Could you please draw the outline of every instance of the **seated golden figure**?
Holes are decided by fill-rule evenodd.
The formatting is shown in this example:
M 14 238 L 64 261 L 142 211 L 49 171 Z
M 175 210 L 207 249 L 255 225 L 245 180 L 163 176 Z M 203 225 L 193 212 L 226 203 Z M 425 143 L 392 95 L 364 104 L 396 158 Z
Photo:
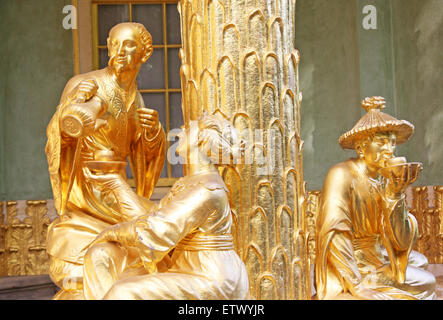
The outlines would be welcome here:
M 216 168 L 221 154 L 225 158 L 236 157 L 244 147 L 237 137 L 235 129 L 229 122 L 217 116 L 205 115 L 198 123 L 198 129 L 191 127 L 179 135 L 178 154 L 188 161 L 189 165 L 186 176 L 177 181 L 167 195 L 161 200 L 158 210 L 129 222 L 120 223 L 106 229 L 98 236 L 93 245 L 86 253 L 84 268 L 84 294 L 87 299 L 177 299 L 181 300 L 194 299 L 247 299 L 249 287 L 246 267 L 235 251 L 231 231 L 232 219 L 227 189 Z M 87 174 L 94 179 L 94 173 Z
M 49 170 L 56 208 L 59 216 L 49 227 L 47 242 L 47 250 L 50 256 L 50 277 L 62 290 L 53 298 L 58 299 L 83 299 L 83 259 L 87 248 L 100 232 L 110 226 L 146 213 L 154 204 L 149 200 L 164 164 L 165 152 L 165 134 L 159 122 L 157 111 L 145 108 L 142 96 L 137 88 L 136 78 L 142 64 L 146 62 L 152 53 L 152 38 L 143 25 L 134 23 L 122 23 L 111 29 L 108 40 L 109 66 L 104 69 L 73 77 L 66 85 L 56 112 L 47 128 L 48 142 L 45 150 L 48 158 Z M 136 183 L 137 193 L 133 191 L 127 182 L 125 170 L 128 157 Z M 95 175 L 96 179 L 86 179 L 83 168 L 89 168 Z
M 415 130 L 412 124 L 404 120 L 399 120 L 380 111 L 386 106 L 382 96 L 363 99 L 362 105 L 367 112 L 352 129 L 340 137 L 339 142 L 342 148 L 353 149 L 357 152 L 359 158 L 352 158 L 332 167 L 325 178 L 317 222 L 317 252 L 315 270 L 317 297 L 323 299 L 435 299 L 435 277 L 422 268 L 427 264 L 427 258 L 411 250 L 417 237 L 417 223 L 415 218 L 407 211 L 404 192 L 407 186 L 416 181 L 421 167 L 421 163 L 407 163 L 405 158 L 394 156 L 396 145 L 406 142 Z

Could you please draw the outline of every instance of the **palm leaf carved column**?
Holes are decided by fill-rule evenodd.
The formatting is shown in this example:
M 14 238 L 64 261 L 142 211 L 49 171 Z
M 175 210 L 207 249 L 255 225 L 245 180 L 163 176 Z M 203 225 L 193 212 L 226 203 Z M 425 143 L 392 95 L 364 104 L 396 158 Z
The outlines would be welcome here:
M 248 142 L 249 149 L 246 155 L 246 164 L 224 167 L 221 173 L 230 191 L 234 218 L 234 236 L 237 251 L 244 261 L 249 271 L 251 294 L 258 299 L 308 299 L 310 295 L 310 275 L 307 251 L 307 237 L 304 218 L 305 206 L 305 190 L 302 171 L 302 142 L 300 138 L 300 107 L 301 97 L 298 84 L 298 74 L 299 52 L 294 48 L 295 14 L 295 0 L 180 0 L 178 7 L 181 16 L 182 48 L 180 53 L 181 57 L 182 104 L 185 126 L 198 119 L 204 112 L 221 114 L 231 121 Z

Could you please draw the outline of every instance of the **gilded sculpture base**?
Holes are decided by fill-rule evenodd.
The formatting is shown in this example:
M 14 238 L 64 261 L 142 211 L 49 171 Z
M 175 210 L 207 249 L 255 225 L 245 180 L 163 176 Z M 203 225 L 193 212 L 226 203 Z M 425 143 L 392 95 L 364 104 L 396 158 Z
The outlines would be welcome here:
M 39 200 L 41 201 L 16 201 L 0 202 L 0 276 L 9 276 L 42 275 L 48 273 L 49 265 L 49 258 L 46 252 L 46 235 L 49 224 L 55 218 L 55 214 L 52 215 L 48 214 L 48 203 L 53 206 L 53 201 Z M 56 212 L 54 207 L 51 212 Z

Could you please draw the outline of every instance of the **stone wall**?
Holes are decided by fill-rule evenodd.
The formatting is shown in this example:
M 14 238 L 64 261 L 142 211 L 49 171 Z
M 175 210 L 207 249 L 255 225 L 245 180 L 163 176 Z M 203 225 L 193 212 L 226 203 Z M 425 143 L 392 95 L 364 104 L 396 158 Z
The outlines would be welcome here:
M 308 190 L 320 190 L 325 176 L 330 167 L 354 155 L 354 151 L 342 151 L 337 142 L 340 135 L 351 128 L 365 111 L 360 107 L 360 100 L 368 96 L 381 95 L 387 99 L 387 113 L 415 124 L 415 133 L 407 144 L 399 146 L 398 153 L 413 161 L 423 162 L 424 170 L 417 181 L 417 185 L 441 185 L 443 180 L 443 145 L 440 141 L 443 136 L 443 92 L 440 87 L 443 82 L 443 63 L 441 57 L 443 46 L 443 0 L 298 0 L 296 14 L 296 44 L 301 53 L 302 62 L 299 69 L 301 90 L 303 94 L 303 102 L 301 127 L 304 143 L 304 176 Z M 376 10 L 376 29 L 365 29 L 362 24 L 365 16 L 362 9 L 371 4 Z

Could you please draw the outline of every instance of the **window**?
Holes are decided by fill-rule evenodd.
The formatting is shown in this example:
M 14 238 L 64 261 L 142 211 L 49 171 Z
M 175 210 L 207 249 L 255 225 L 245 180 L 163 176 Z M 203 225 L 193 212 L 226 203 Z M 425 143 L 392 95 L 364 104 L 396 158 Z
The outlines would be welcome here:
M 123 22 L 138 22 L 143 24 L 151 34 L 153 39 L 154 51 L 152 56 L 142 67 L 137 79 L 138 87 L 143 97 L 146 107 L 158 110 L 160 121 L 166 133 L 175 128 L 179 128 L 183 123 L 183 119 L 181 107 L 181 93 L 179 48 L 181 48 L 180 19 L 177 7 L 177 1 L 146 1 L 134 0 L 130 1 L 100 0 L 92 0 L 93 57 L 94 69 L 106 68 L 108 61 L 106 41 L 110 30 L 114 25 Z M 182 164 L 173 165 L 166 161 L 157 186 L 170 186 L 179 177 L 183 176 Z M 128 170 L 128 177 L 132 178 L 132 174 Z M 168 147 L 175 141 L 168 141 Z

